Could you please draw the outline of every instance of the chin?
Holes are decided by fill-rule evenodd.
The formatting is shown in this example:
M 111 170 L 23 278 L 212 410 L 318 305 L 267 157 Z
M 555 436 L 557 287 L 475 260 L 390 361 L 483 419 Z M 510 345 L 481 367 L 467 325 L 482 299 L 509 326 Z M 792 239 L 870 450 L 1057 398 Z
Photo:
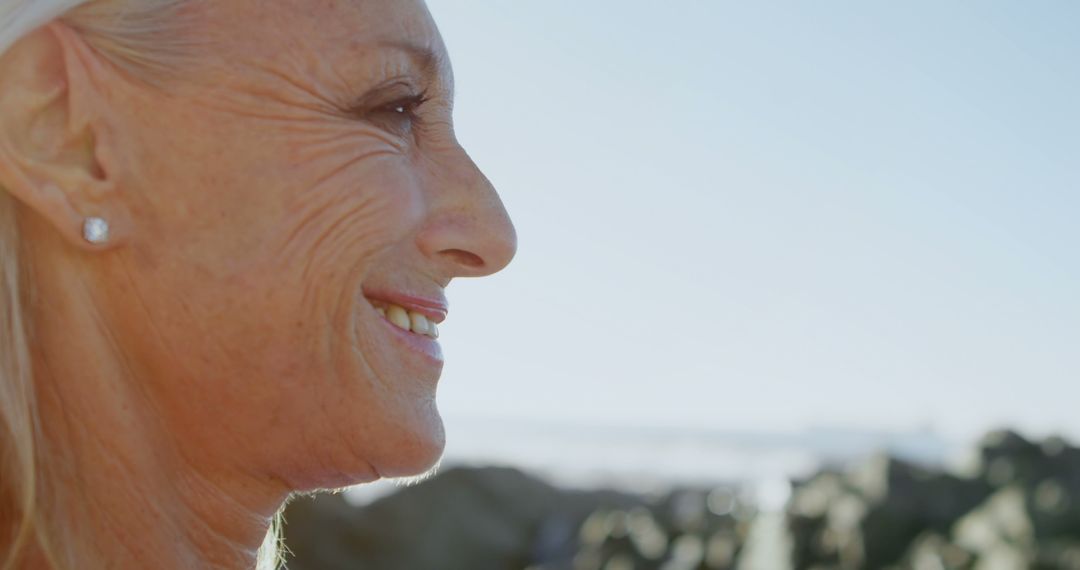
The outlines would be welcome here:
M 307 480 L 308 488 L 337 488 L 372 482 L 381 479 L 396 479 L 422 477 L 438 465 L 444 452 L 446 439 L 443 421 L 433 405 L 421 414 L 419 410 L 405 422 L 400 418 L 391 418 L 385 429 L 365 433 L 351 443 L 348 452 L 332 454 L 338 463 L 329 470 L 321 473 L 313 473 L 314 478 Z M 350 458 L 345 462 L 341 462 L 341 458 Z
M 438 465 L 445 448 L 445 433 L 442 420 L 433 402 L 396 415 L 388 415 L 373 422 L 367 421 L 360 425 L 337 422 L 333 433 L 314 434 L 301 440 L 303 447 L 296 449 L 275 466 L 276 475 L 294 491 L 305 492 L 343 488 L 389 478 L 396 479 L 422 476 Z M 315 440 L 330 444 L 313 449 L 308 442 Z
M 373 458 L 372 464 L 380 476 L 386 478 L 394 478 L 411 477 L 424 474 L 437 466 L 443 455 L 446 440 L 444 426 L 441 418 L 434 404 L 413 418 L 408 425 L 396 427 L 395 434 L 378 443 L 379 447 Z

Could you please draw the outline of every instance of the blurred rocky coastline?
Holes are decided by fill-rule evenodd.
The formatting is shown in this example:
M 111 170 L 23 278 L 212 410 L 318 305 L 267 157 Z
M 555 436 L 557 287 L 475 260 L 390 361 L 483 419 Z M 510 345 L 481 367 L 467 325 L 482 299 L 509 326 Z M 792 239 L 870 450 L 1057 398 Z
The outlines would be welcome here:
M 576 491 L 559 489 L 513 468 L 454 468 L 363 507 L 352 507 L 341 494 L 295 499 L 286 512 L 286 544 L 291 553 L 288 570 L 342 570 L 366 569 L 397 570 L 448 569 L 491 570 L 630 570 L 636 568 L 694 569 L 699 568 L 733 568 L 753 515 L 731 489 L 675 489 L 654 498 L 615 491 Z
M 787 512 L 787 524 L 791 545 L 794 570 L 902 569 L 927 570 L 1080 570 L 1080 450 L 1055 437 L 1033 442 L 1012 431 L 999 431 L 982 438 L 971 465 L 954 473 L 923 467 L 881 455 L 847 470 L 825 471 L 796 484 Z
M 1080 570 L 1080 450 L 1057 437 L 1035 442 L 1009 430 L 988 434 L 978 444 L 968 465 L 956 470 L 924 465 L 881 454 L 792 481 L 790 498 L 783 513 L 759 513 L 742 489 L 734 485 L 678 486 L 660 493 L 566 490 L 518 470 L 506 468 L 455 468 L 362 506 L 353 506 L 340 494 L 295 499 L 287 509 L 285 530 L 289 570 L 726 570 L 889 570 Z

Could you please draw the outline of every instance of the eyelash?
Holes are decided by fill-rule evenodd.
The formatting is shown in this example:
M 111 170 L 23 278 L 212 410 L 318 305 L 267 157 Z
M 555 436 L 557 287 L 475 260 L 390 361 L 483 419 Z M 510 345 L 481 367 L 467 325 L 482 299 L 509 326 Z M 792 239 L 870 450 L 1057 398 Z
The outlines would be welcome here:
M 414 114 L 418 108 L 429 100 L 425 91 L 420 94 L 393 102 L 383 108 L 401 114 Z

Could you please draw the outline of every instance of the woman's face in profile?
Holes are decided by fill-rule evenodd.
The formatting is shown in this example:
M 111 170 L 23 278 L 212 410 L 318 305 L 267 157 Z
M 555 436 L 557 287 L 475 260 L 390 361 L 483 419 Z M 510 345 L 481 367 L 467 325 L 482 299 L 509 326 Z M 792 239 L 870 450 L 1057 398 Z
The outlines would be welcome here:
M 228 0 L 193 4 L 192 23 L 209 56 L 160 91 L 131 81 L 106 91 L 111 100 L 111 164 L 131 211 L 128 259 L 110 277 L 120 344 L 137 346 L 131 365 L 143 373 L 155 412 L 191 454 L 209 455 L 276 476 L 294 488 L 336 486 L 379 477 L 414 474 L 429 468 L 442 452 L 443 433 L 434 398 L 443 360 L 428 324 L 446 317 L 444 289 L 453 277 L 486 275 L 505 267 L 515 252 L 514 230 L 494 190 L 456 141 L 451 122 L 453 87 L 448 55 L 422 0 L 373 0 L 299 1 Z

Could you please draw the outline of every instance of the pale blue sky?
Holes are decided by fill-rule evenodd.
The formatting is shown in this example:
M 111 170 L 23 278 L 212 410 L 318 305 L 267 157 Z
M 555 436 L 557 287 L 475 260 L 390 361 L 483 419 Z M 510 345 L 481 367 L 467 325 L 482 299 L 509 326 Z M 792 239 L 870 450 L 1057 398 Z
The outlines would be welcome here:
M 457 125 L 460 138 L 500 190 L 520 232 L 520 252 L 512 267 L 495 278 L 453 284 L 444 344 L 448 357 L 439 397 L 452 439 L 455 420 L 484 416 L 622 425 L 788 430 L 821 424 L 894 429 L 932 424 L 950 435 L 965 437 L 1006 422 L 1039 431 L 1063 429 L 1080 438 L 1080 35 L 1080 2 L 816 2 L 673 0 L 429 0 L 451 52 L 458 83 Z

